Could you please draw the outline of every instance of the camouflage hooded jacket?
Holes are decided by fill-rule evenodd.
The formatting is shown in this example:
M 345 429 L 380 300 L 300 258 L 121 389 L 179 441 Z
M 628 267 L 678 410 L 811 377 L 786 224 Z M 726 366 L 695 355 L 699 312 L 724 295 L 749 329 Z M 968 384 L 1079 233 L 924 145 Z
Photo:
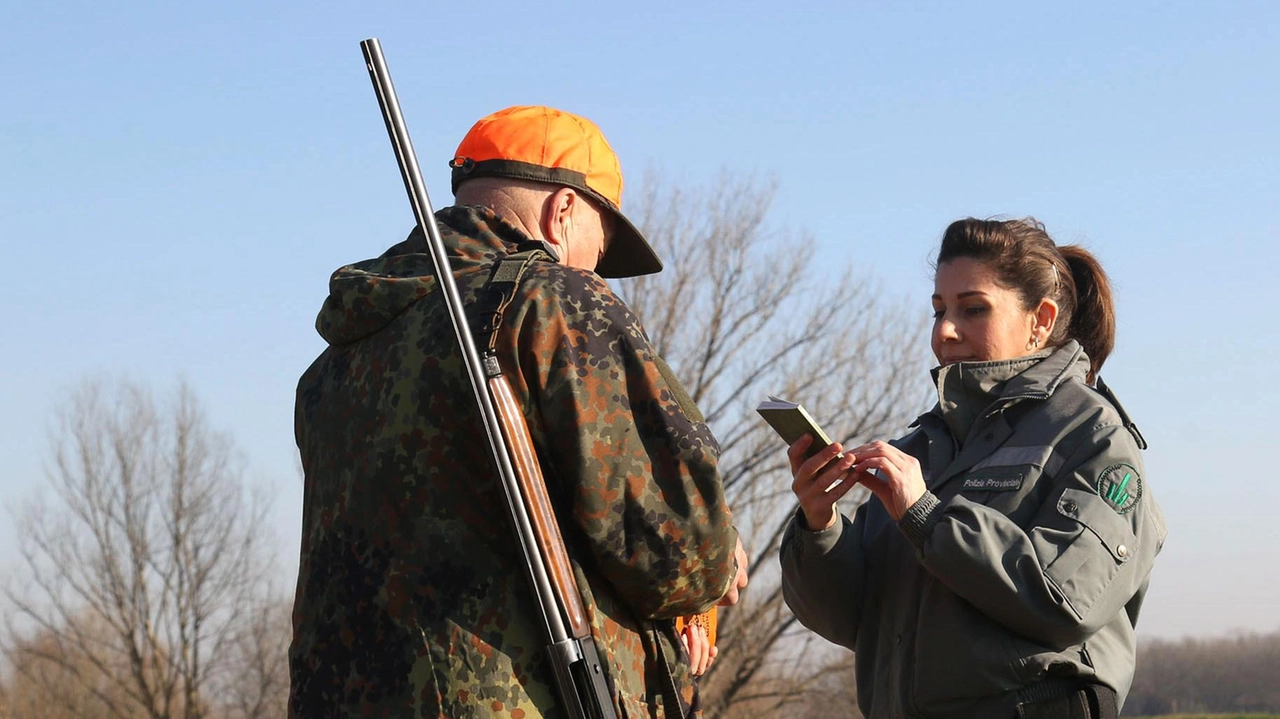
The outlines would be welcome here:
M 291 645 L 291 717 L 561 717 L 534 604 L 468 382 L 422 235 L 416 232 L 381 256 L 335 271 L 316 328 L 330 345 L 302 376 L 296 393 L 296 435 L 305 473 L 302 542 Z M 696 690 L 670 619 L 705 610 L 725 592 L 734 572 L 734 530 L 716 468 L 718 447 L 699 414 L 650 344 L 636 318 L 597 275 L 551 262 L 537 262 L 528 270 L 505 317 L 498 356 L 527 420 L 621 717 L 664 717 L 697 710 Z M 483 207 L 452 207 L 437 214 L 460 294 L 470 308 L 495 262 L 528 237 Z

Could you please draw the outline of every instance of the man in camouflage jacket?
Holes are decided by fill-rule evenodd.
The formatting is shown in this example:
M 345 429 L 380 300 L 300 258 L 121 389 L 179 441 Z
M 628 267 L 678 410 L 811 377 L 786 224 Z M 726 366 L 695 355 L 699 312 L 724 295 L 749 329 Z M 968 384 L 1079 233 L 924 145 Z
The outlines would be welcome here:
M 335 271 L 316 328 L 330 345 L 303 375 L 297 391 L 296 434 L 306 476 L 301 555 L 290 656 L 292 717 L 560 717 L 541 627 L 480 419 L 420 229 L 379 257 Z M 671 620 L 704 611 L 745 584 L 745 564 L 716 469 L 718 447 L 698 412 L 651 345 L 638 321 L 596 273 L 622 277 L 661 269 L 655 254 L 617 208 L 622 184 L 615 157 L 590 121 L 548 108 L 511 108 L 477 122 L 452 163 L 458 204 L 436 215 L 463 302 L 471 309 L 495 262 L 531 238 L 549 241 L 562 262 L 536 262 L 528 269 L 504 318 L 496 352 L 529 426 L 619 714 L 623 717 L 692 716 L 698 712 L 694 681 Z

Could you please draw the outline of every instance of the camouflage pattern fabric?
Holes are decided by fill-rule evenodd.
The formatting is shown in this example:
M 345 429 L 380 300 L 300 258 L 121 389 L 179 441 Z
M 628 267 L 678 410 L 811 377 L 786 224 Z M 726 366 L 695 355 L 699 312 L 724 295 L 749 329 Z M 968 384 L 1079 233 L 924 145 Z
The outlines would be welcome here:
M 421 233 L 416 231 L 380 257 L 335 271 L 316 327 L 330 345 L 303 375 L 297 389 L 296 434 L 305 473 L 302 545 L 290 656 L 292 717 L 561 717 L 534 604 L 460 356 Z M 683 391 L 655 352 L 635 317 L 596 274 L 549 262 L 532 265 L 506 314 L 497 352 L 529 425 L 621 717 L 697 716 L 696 689 L 671 618 L 704 611 L 725 593 L 735 571 L 733 552 L 736 536 L 716 468 L 718 446 Z M 454 206 L 437 214 L 463 301 L 472 306 L 494 263 L 528 237 L 484 208 Z

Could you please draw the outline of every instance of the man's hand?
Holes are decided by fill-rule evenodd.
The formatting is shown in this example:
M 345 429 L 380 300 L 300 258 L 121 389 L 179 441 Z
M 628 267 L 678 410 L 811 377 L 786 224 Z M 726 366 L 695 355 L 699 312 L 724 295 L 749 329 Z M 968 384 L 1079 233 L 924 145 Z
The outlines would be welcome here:
M 705 673 L 718 653 L 718 648 L 710 644 L 706 631 L 695 622 L 690 622 L 685 627 L 681 635 L 681 639 L 690 658 L 690 664 L 693 675 L 700 676 Z
M 748 559 L 739 536 L 734 554 L 737 568 L 737 573 L 727 592 L 717 604 L 723 606 L 730 606 L 738 603 L 741 590 L 747 586 L 749 580 L 747 570 Z

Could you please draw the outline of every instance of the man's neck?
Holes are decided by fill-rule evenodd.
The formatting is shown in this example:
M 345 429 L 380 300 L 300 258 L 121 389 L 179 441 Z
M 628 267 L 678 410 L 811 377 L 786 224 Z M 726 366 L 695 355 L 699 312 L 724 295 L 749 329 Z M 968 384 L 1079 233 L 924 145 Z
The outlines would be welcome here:
M 504 220 L 519 229 L 532 239 L 545 241 L 540 228 L 538 207 L 530 201 L 527 189 L 516 187 L 483 186 L 474 188 L 461 187 L 455 197 L 457 204 L 476 205 L 487 207 Z

